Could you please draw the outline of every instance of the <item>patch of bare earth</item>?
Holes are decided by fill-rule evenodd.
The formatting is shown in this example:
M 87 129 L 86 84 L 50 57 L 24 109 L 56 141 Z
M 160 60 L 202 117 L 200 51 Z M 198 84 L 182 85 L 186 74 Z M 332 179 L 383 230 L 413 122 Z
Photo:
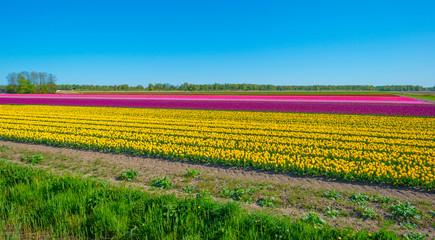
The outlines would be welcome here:
M 173 184 L 174 189 L 165 191 L 165 193 L 174 193 L 181 197 L 187 194 L 183 189 L 187 186 L 195 187 L 190 194 L 209 194 L 219 201 L 229 201 L 222 197 L 222 187 L 232 191 L 239 186 L 244 190 L 251 189 L 250 193 L 242 194 L 241 204 L 249 209 L 257 210 L 261 209 L 298 218 L 314 210 L 332 226 L 341 228 L 352 227 L 358 230 L 363 229 L 370 231 L 376 231 L 380 229 L 387 229 L 402 234 L 408 232 L 419 232 L 423 234 L 429 234 L 430 238 L 435 238 L 435 192 L 416 188 L 396 187 L 386 184 L 347 182 L 317 177 L 299 176 L 291 174 L 221 166 L 183 161 L 176 161 L 121 154 L 108 153 L 6 141 L 0 141 L 0 145 L 9 146 L 10 150 L 0 153 L 0 158 L 10 157 L 11 161 L 19 162 L 24 154 L 43 154 L 47 159 L 38 166 L 59 173 L 70 172 L 76 174 L 117 183 L 122 183 L 117 179 L 121 173 L 132 168 L 140 172 L 138 179 L 131 184 L 141 187 L 146 191 L 161 193 L 162 190 L 153 190 L 151 186 L 154 178 L 167 176 Z M 412 220 L 413 228 L 404 226 L 405 222 L 394 219 L 390 210 L 390 206 L 398 201 L 409 202 L 417 207 L 421 212 L 422 218 L 418 220 Z M 366 207 L 374 209 L 376 216 L 370 217 L 363 217 L 361 205 L 350 200 L 350 196 L 357 193 L 364 193 L 375 197 L 374 199 L 391 198 L 391 202 L 383 202 L 374 200 L 366 202 Z M 274 208 L 262 208 L 258 201 L 267 197 L 275 197 Z M 195 169 L 202 173 L 196 178 L 186 177 L 186 169 Z M 342 197 L 336 199 L 328 197 L 324 193 L 333 190 Z M 327 214 L 328 208 L 335 211 L 335 218 Z

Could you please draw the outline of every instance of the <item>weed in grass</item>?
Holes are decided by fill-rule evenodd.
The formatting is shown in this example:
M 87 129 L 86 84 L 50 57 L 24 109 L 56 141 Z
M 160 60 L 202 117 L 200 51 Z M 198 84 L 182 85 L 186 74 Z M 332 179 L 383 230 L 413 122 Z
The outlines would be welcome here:
M 395 223 L 395 221 L 393 220 L 390 220 L 386 221 L 382 221 L 379 226 L 380 226 L 381 229 L 387 229 L 394 225 Z
M 389 197 L 380 196 L 373 199 L 375 200 L 375 201 L 379 203 L 383 203 L 388 204 L 393 202 L 394 201 L 393 199 Z
M 168 177 L 165 177 L 161 178 L 155 178 L 153 179 L 152 188 L 155 189 L 161 189 L 159 190 L 166 189 L 171 189 L 173 184 L 169 178 Z
M 399 225 L 404 229 L 409 230 L 413 230 L 417 228 L 417 225 L 409 222 L 408 220 L 406 223 L 400 223 Z
M 353 194 L 350 198 L 351 202 L 355 203 L 363 207 L 367 206 L 367 201 L 369 201 L 373 200 L 373 197 L 368 195 L 364 193 L 360 194 L 361 193 L 356 193 L 358 194 Z
M 272 189 L 272 185 L 263 183 L 260 185 L 262 185 L 262 189 L 267 190 Z
M 195 169 L 186 169 L 187 172 L 185 176 L 191 178 L 197 178 L 201 173 L 201 172 Z
M 197 195 L 196 193 L 196 197 L 197 199 L 212 200 L 213 198 L 210 192 L 206 189 L 202 189 Z
M 8 146 L 2 145 L 4 146 L 0 146 L 0 152 L 3 152 L 10 149 L 10 147 Z
M 435 211 L 431 210 L 430 211 L 430 212 L 433 218 L 434 216 L 435 218 Z
M 416 232 L 417 233 L 412 232 L 411 233 L 407 233 L 403 234 L 404 239 L 409 240 L 424 240 L 428 238 L 429 236 L 428 234 L 424 235 L 420 234 L 422 233 Z
M 274 203 L 275 199 L 274 197 L 270 197 L 266 195 L 267 196 L 265 196 L 261 199 L 258 200 L 258 204 L 263 207 L 275 207 Z
M 325 212 L 325 215 L 331 217 L 335 219 L 337 217 L 335 216 L 339 214 L 339 211 L 334 209 L 332 209 L 329 207 L 328 206 Z
M 131 181 L 135 180 L 140 173 L 139 171 L 135 171 L 135 169 L 133 168 L 131 169 L 126 171 L 122 173 L 121 174 L 119 177 L 120 180 L 123 180 L 131 182 Z
M 342 196 L 335 191 L 336 190 L 332 190 L 330 191 L 324 192 L 324 195 L 330 199 L 332 199 L 336 200 L 342 197 Z
M 317 227 L 321 227 L 326 224 L 326 221 L 319 217 L 316 212 L 308 211 L 310 212 L 306 215 L 302 217 L 302 221 L 303 221 Z
M 182 188 L 182 192 L 187 193 L 193 193 L 194 190 L 195 192 L 195 186 L 192 186 L 188 185 Z
M 363 206 L 357 210 L 361 215 L 362 217 L 367 218 L 373 218 L 378 217 L 378 215 L 374 210 L 373 208 L 365 207 L 367 206 Z
M 224 186 L 221 190 L 221 197 L 226 198 L 231 198 L 236 201 L 239 201 L 245 198 L 248 198 L 248 196 L 253 194 L 257 189 L 254 187 L 249 188 L 247 189 L 243 189 L 239 184 L 235 189 L 231 190 L 229 188 L 225 187 Z
M 32 155 L 26 154 L 21 160 L 26 163 L 33 165 L 37 165 L 38 164 L 42 161 L 46 159 L 45 158 L 44 156 L 40 154 Z
M 418 209 L 414 206 L 413 206 L 408 202 L 403 203 L 399 202 L 396 204 L 391 206 L 389 210 L 393 213 L 393 215 L 396 219 L 403 220 L 409 220 L 413 218 L 418 219 L 420 218 Z

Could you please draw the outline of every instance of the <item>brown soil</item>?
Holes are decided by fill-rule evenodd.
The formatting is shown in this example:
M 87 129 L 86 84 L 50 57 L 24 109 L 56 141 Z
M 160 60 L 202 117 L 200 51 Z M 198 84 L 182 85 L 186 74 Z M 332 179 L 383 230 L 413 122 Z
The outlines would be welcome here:
M 197 184 L 203 179 L 213 188 L 222 188 L 228 181 L 237 181 L 243 183 L 271 183 L 280 192 L 288 193 L 300 189 L 304 189 L 305 195 L 301 197 L 302 204 L 322 205 L 312 209 L 315 210 L 322 210 L 337 203 L 317 197 L 311 196 L 310 193 L 334 190 L 343 195 L 357 193 L 377 194 L 386 197 L 390 197 L 404 202 L 408 201 L 413 203 L 420 202 L 427 207 L 426 211 L 435 210 L 435 192 L 416 188 L 401 188 L 386 184 L 347 182 L 316 177 L 306 177 L 283 173 L 278 173 L 249 169 L 244 169 L 233 167 L 218 166 L 210 164 L 202 164 L 191 162 L 184 162 L 128 155 L 99 152 L 32 144 L 4 141 L 0 141 L 0 145 L 9 146 L 14 152 L 22 155 L 26 152 L 45 153 L 72 159 L 73 164 L 65 160 L 65 166 L 59 165 L 62 161 L 46 163 L 53 165 L 57 164 L 54 168 L 70 170 L 84 169 L 83 165 L 95 169 L 86 173 L 89 177 L 93 173 L 98 173 L 98 169 L 106 168 L 105 175 L 111 182 L 117 182 L 116 177 L 121 172 L 133 168 L 141 172 L 139 181 L 134 184 L 149 189 L 152 178 L 167 176 L 173 180 L 175 185 L 189 185 L 193 183 Z M 352 215 L 342 218 L 328 219 L 328 223 L 332 226 L 340 227 L 351 226 L 357 229 L 365 228 L 375 231 L 379 229 L 380 222 L 375 220 L 365 220 Z M 307 213 L 308 209 L 301 209 L 299 205 L 288 204 L 273 211 L 298 217 Z M 203 173 L 200 177 L 187 184 L 183 180 L 182 176 L 186 173 L 186 169 L 196 169 Z M 430 223 L 417 230 L 425 234 L 429 234 L 431 238 L 435 237 L 434 223 Z M 410 232 L 400 228 L 397 222 L 391 225 L 397 233 Z M 246 205 L 253 209 L 261 209 L 256 203 Z M 391 214 L 382 213 L 382 219 L 391 219 Z M 14 157 L 13 161 L 19 161 L 19 157 Z M 281 200 L 286 201 L 286 197 L 282 196 Z M 338 204 L 343 208 L 347 206 Z M 111 173 L 108 169 L 112 169 Z

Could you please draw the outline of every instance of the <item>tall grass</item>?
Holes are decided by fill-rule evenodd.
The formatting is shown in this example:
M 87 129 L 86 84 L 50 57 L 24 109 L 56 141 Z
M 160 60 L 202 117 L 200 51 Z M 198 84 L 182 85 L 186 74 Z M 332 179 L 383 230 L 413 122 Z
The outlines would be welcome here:
M 342 230 L 332 228 L 328 226 L 318 228 L 300 220 L 296 221 L 262 212 L 248 212 L 235 203 L 219 203 L 207 198 L 187 198 L 181 199 L 171 195 L 152 195 L 140 190 L 80 178 L 70 175 L 62 176 L 50 174 L 45 171 L 0 160 L 0 238 L 25 238 L 30 235 L 37 234 L 51 238 L 96 239 L 336 239 L 340 238 L 345 239 L 397 239 L 397 235 L 391 232 L 368 233 L 364 231 Z

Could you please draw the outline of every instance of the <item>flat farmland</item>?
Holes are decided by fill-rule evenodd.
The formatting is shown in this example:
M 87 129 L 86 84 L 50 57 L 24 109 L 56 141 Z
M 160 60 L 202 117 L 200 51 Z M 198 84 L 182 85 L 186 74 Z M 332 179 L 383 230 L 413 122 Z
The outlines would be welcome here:
M 73 172 L 83 176 L 92 176 L 118 183 L 125 171 L 140 170 L 138 181 L 132 181 L 135 186 L 151 186 L 151 191 L 155 191 L 156 177 L 160 181 L 172 181 L 174 185 L 169 192 L 203 195 L 244 203 L 251 209 L 265 208 L 273 212 L 292 213 L 298 217 L 319 212 L 333 226 L 359 226 L 357 221 L 365 221 L 368 232 L 382 230 L 379 225 L 400 234 L 409 234 L 415 229 L 435 237 L 433 216 L 435 209 L 433 200 L 435 185 L 435 105 L 412 98 L 383 94 L 290 95 L 268 94 L 259 95 L 229 94 L 167 95 L 16 95 L 2 94 L 0 98 L 0 138 L 5 145 L 22 150 L 14 152 L 20 157 L 10 157 L 11 161 L 22 162 L 23 152 L 36 154 L 42 144 L 56 148 L 40 150 L 45 154 L 63 149 L 70 151 L 83 150 L 78 155 L 111 154 L 98 156 L 99 165 L 86 170 L 88 166 L 68 157 L 62 162 L 55 156 L 37 166 L 63 172 Z M 400 218 L 393 208 L 419 207 L 418 218 Z M 190 180 L 181 172 L 187 169 L 191 172 L 196 168 L 199 172 Z M 303 196 L 296 197 L 290 193 L 292 188 L 300 188 Z M 227 169 L 223 175 L 209 168 Z M 227 170 L 237 172 L 230 181 Z M 313 184 L 319 180 L 335 184 Z M 152 161 L 145 167 L 137 162 Z M 267 179 L 275 179 L 276 182 L 266 183 Z M 291 184 L 292 178 L 301 185 Z M 172 166 L 167 161 L 178 162 Z M 246 179 L 246 170 L 251 177 Z M 356 230 L 365 230 L 363 225 Z M 109 165 L 114 167 L 108 173 Z M 104 158 L 112 159 L 106 163 Z
M 328 94 L 319 95 L 307 94 L 257 94 L 253 95 L 239 94 L 146 94 L 127 95 L 107 94 L 77 94 L 73 95 L 67 94 L 62 95 L 58 94 L 51 95 L 49 94 L 20 95 L 0 94 L 0 104 L 24 104 L 47 105 L 82 106 L 125 107 L 150 108 L 189 109 L 218 110 L 266 111 L 285 112 L 333 113 L 344 114 L 362 114 L 385 115 L 418 116 L 435 116 L 435 104 L 433 104 L 416 99 L 394 95 L 384 94 L 338 94 L 334 95 Z

